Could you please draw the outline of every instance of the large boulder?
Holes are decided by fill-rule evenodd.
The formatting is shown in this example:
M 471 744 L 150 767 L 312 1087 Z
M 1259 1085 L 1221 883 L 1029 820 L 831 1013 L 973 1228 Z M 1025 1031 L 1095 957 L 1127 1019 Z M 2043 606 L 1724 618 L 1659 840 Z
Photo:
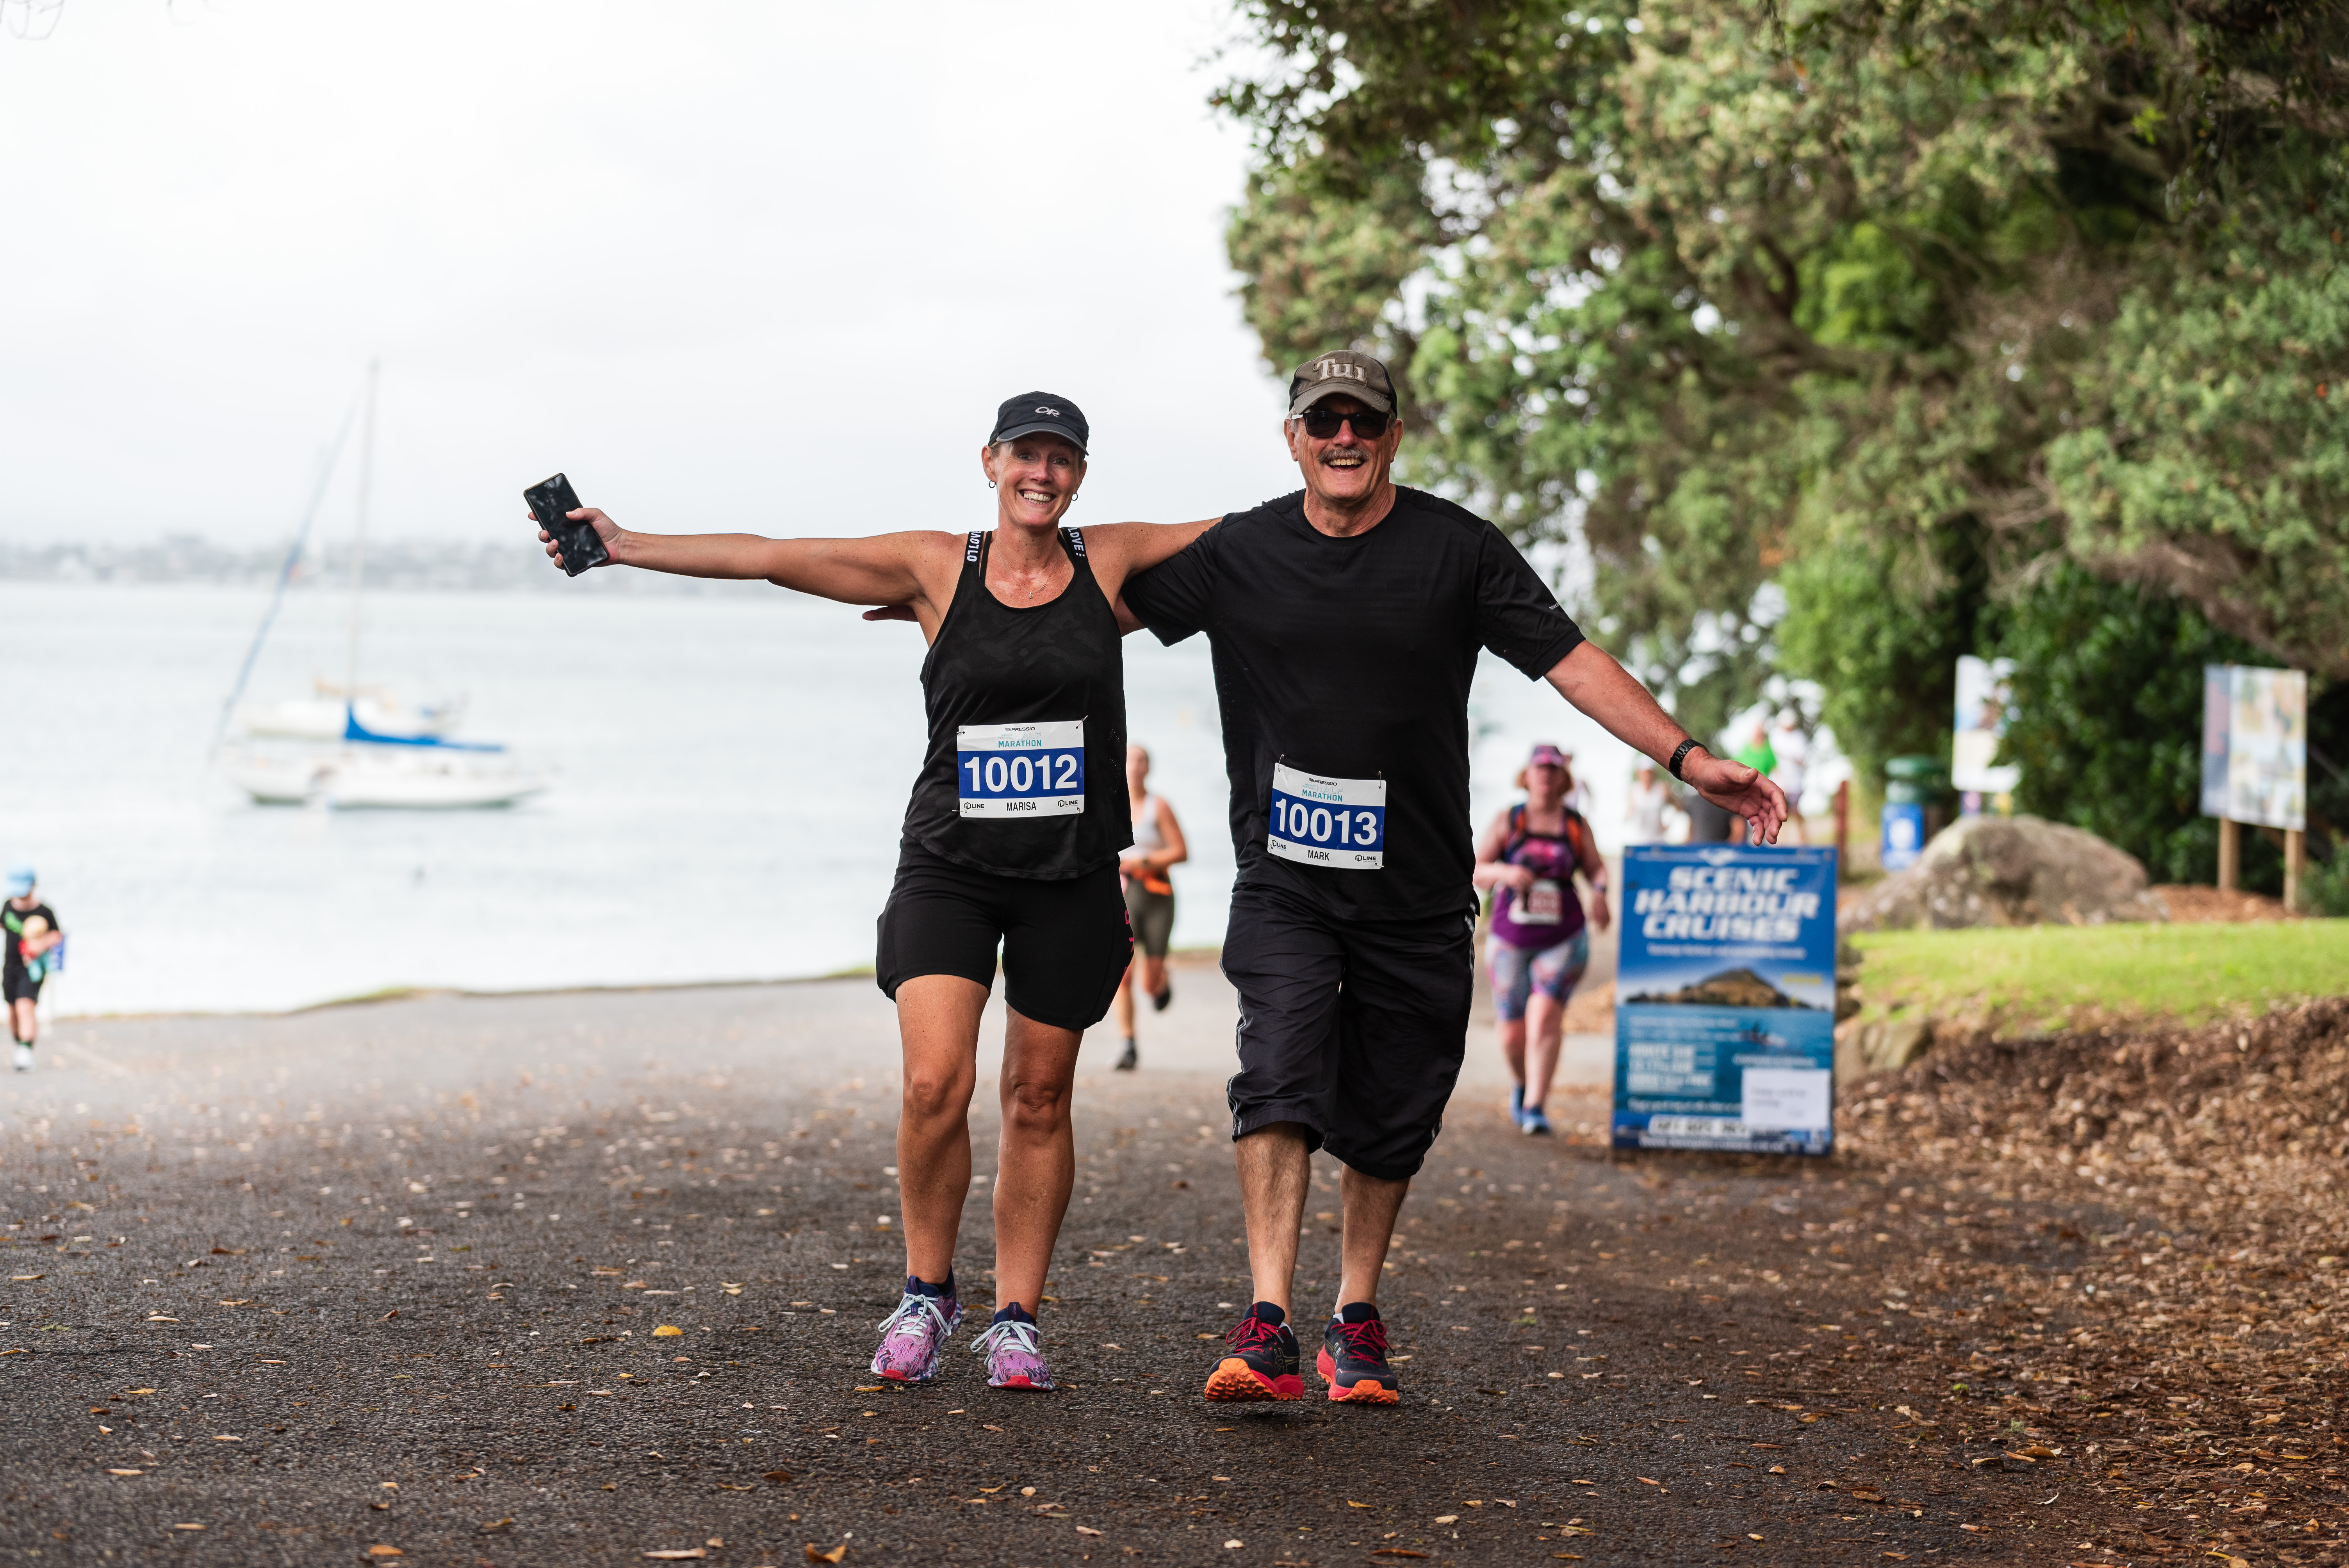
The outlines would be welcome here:
M 2047 923 L 2097 924 L 2114 922 L 2166 921 L 2168 917 L 2139 861 L 2090 832 L 2027 816 L 1965 818 L 1930 840 L 1915 865 L 1890 877 L 1844 909 L 1837 922 L 1842 931 L 1958 928 Z

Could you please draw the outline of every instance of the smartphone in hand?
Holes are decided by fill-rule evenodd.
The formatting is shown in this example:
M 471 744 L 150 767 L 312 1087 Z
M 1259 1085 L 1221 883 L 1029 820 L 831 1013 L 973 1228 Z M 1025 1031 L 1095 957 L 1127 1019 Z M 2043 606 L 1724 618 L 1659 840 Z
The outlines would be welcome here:
M 571 520 L 567 514 L 582 506 L 565 475 L 558 473 L 522 492 L 536 521 L 556 542 L 565 573 L 574 577 L 594 567 L 607 563 L 611 557 L 591 523 Z

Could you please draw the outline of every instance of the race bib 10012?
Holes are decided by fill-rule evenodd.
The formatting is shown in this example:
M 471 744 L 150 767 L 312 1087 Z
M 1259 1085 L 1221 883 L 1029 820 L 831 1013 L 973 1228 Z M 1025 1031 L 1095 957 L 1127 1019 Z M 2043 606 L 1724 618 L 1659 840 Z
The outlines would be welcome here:
M 1009 819 L 1081 814 L 1084 809 L 1083 720 L 1042 723 L 959 726 L 957 731 L 957 770 L 959 813 L 964 818 Z
M 1274 856 L 1302 864 L 1343 869 L 1382 869 L 1385 841 L 1387 784 L 1384 779 L 1348 779 L 1312 775 L 1279 763 L 1273 769 L 1268 851 Z

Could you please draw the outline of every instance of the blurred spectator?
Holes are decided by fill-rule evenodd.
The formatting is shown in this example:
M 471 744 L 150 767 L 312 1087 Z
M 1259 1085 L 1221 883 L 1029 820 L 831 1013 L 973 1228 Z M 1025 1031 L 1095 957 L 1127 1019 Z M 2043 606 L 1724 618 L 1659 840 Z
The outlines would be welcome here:
M 1807 831 L 1800 806 L 1810 753 L 1810 743 L 1801 727 L 1799 715 L 1791 708 L 1782 711 L 1767 743 L 1776 761 L 1769 775 L 1785 794 L 1788 807 L 1788 825 L 1799 843 L 1807 844 Z
M 1652 763 L 1643 759 L 1636 769 L 1625 814 L 1629 828 L 1627 842 L 1634 844 L 1653 844 L 1666 841 L 1665 812 L 1671 804 L 1671 793 Z

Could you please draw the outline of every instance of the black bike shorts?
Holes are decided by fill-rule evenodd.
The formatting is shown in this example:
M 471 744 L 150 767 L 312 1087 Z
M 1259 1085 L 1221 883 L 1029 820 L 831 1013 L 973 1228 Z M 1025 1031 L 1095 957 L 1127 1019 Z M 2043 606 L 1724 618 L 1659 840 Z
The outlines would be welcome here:
M 1238 1072 L 1226 1084 L 1235 1139 L 1278 1121 L 1300 1124 L 1309 1142 L 1371 1178 L 1402 1181 L 1417 1172 L 1435 1138 L 1464 1059 L 1474 982 L 1474 916 L 1470 913 L 1396 922 L 1340 922 L 1293 895 L 1258 885 L 1235 887 L 1221 967 L 1239 995 Z
M 1025 1017 L 1050 1026 L 1081 1031 L 1106 1015 L 1132 954 L 1133 942 L 1115 865 L 1067 881 L 1049 882 L 1007 877 L 962 866 L 916 845 L 904 845 L 891 893 L 878 922 L 876 981 L 893 1002 L 902 983 L 926 975 L 957 975 L 991 990 L 1000 948 L 1007 1004 Z
M 5 992 L 5 1000 L 11 1004 L 21 1000 L 37 1003 L 44 980 L 30 979 L 20 974 L 7 975 L 0 984 L 0 992 Z

